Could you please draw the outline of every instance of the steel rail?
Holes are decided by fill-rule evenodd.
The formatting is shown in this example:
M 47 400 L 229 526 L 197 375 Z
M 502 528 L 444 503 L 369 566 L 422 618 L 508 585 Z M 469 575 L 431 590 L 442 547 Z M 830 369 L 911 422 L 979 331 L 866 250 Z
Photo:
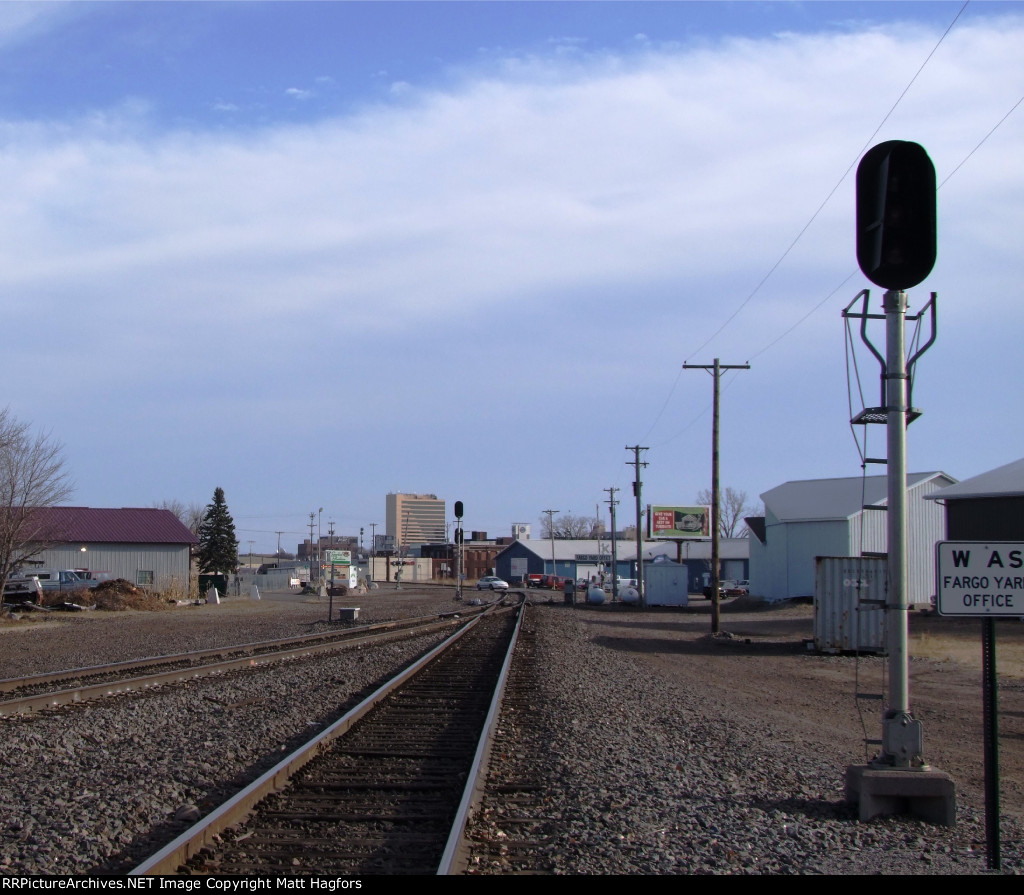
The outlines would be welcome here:
M 498 725 L 505 689 L 524 616 L 520 611 L 502 667 L 481 735 L 467 779 L 466 786 L 443 854 L 437 870 L 437 875 L 450 875 L 465 867 L 466 857 L 462 846 L 467 822 L 471 814 L 482 802 L 487 776 L 488 767 Z M 526 606 L 524 598 L 521 608 Z
M 261 776 L 149 858 L 130 871 L 128 875 L 172 874 L 203 848 L 209 846 L 220 833 L 247 817 L 258 803 L 268 796 L 285 788 L 291 777 L 310 761 L 329 749 L 332 742 L 344 734 L 385 697 L 408 681 L 437 656 L 475 627 L 483 616 L 483 612 L 464 624 L 461 628 L 406 669 L 386 683 L 335 722 Z
M 318 634 L 297 635 L 293 637 L 216 647 L 179 654 L 167 654 L 100 665 L 61 670 L 16 678 L 0 679 L 0 693 L 10 692 L 32 686 L 38 686 L 57 681 L 118 672 L 164 664 L 168 664 L 244 652 L 252 654 L 262 651 L 273 651 L 284 645 L 320 642 L 335 639 L 344 640 L 358 634 L 419 625 L 433 619 L 448 619 L 479 611 L 479 607 L 471 607 L 463 610 L 374 623 L 337 631 L 329 631 Z
M 184 681 L 226 672 L 235 669 L 267 665 L 293 658 L 346 648 L 370 642 L 381 642 L 414 634 L 427 634 L 460 623 L 459 616 L 449 616 L 439 620 L 401 627 L 389 626 L 384 630 L 352 629 L 346 637 L 311 643 L 283 650 L 249 655 L 223 661 L 159 672 L 134 678 L 83 685 L 56 691 L 18 697 L 0 702 L 0 718 L 35 712 L 90 700 L 149 689 L 171 683 Z

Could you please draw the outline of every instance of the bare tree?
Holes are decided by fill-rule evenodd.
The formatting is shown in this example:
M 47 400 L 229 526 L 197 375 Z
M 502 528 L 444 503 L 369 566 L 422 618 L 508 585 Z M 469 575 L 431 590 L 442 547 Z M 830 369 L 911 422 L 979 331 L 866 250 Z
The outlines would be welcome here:
M 758 514 L 758 508 L 747 504 L 747 495 L 745 491 L 739 491 L 727 486 L 720 494 L 718 528 L 720 537 L 725 538 L 747 537 L 750 533 L 744 522 L 744 517 Z M 710 489 L 704 489 L 698 493 L 696 500 L 699 505 L 712 505 L 712 494 Z
M 5 407 L 0 412 L 0 591 L 20 564 L 44 551 L 55 533 L 43 529 L 44 522 L 36 510 L 58 505 L 69 498 L 74 488 L 64 467 L 63 447 L 47 433 L 32 434 L 28 424 L 20 421 Z
M 184 525 L 196 536 L 205 514 L 205 506 L 193 502 L 187 505 L 182 501 L 174 499 L 155 502 L 152 506 L 158 509 L 165 509 L 171 511 L 178 519 Z
M 546 538 L 552 537 L 552 529 L 554 539 L 581 539 L 593 537 L 595 522 L 594 517 L 584 516 L 575 516 L 571 514 L 564 514 L 549 521 L 549 517 L 545 516 L 540 518 L 541 537 Z

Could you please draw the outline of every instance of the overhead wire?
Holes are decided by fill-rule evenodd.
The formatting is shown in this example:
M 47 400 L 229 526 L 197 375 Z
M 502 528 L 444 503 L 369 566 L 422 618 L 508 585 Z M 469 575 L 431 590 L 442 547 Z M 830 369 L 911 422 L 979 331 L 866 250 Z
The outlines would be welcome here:
M 692 353 L 691 357 L 704 349 L 728 326 L 749 303 L 791 252 L 835 194 L 857 164 L 865 149 L 877 135 L 903 100 L 969 5 L 970 0 L 965 0 L 918 68 L 841 176 L 793 240 L 768 271 L 721 326 Z M 748 360 L 756 358 L 767 352 L 797 329 L 808 319 L 830 301 L 858 272 L 853 269 L 842 281 L 789 327 L 750 356 Z M 968 154 L 943 182 L 943 184 L 961 167 L 1024 100 L 1023 96 Z M 654 420 L 648 429 L 647 438 L 663 415 L 679 382 L 678 374 L 669 394 Z M 703 409 L 682 429 L 660 442 L 659 446 L 673 441 L 687 430 L 708 411 L 710 406 Z M 723 386 L 728 387 L 735 376 Z
M 735 310 L 707 340 L 691 353 L 691 357 L 697 354 L 715 339 L 749 303 L 795 247 L 858 163 L 865 150 L 871 143 L 907 94 L 969 4 L 970 0 L 965 0 L 960 9 L 893 104 L 857 153 L 852 161 L 795 237 L 772 266 Z
M 911 89 L 970 4 L 970 0 L 965 0 L 914 74 L 838 180 L 804 225 L 768 271 L 722 324 L 696 349 L 689 356 L 694 356 L 708 346 L 740 313 L 749 304 L 796 246 L 858 163 L 866 148 L 870 145 Z M 852 269 L 849 274 L 817 303 L 786 329 L 751 355 L 748 360 L 756 358 L 766 353 L 791 334 L 833 298 L 858 272 Z M 1005 122 L 1024 101 L 1023 95 L 1014 104 L 938 185 L 937 189 L 941 189 Z M 666 398 L 644 436 L 646 441 L 664 415 L 678 387 L 682 370 L 681 366 Z M 684 434 L 711 410 L 710 402 L 696 413 L 684 427 L 658 442 L 656 446 L 664 446 Z M 723 390 L 729 387 L 735 379 L 734 375 L 723 382 Z

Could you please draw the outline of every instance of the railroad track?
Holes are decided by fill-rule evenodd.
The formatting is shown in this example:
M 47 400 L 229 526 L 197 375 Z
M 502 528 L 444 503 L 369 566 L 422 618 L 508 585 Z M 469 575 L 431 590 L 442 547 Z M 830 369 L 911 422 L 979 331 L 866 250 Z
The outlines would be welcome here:
M 84 668 L 65 670 L 27 677 L 0 681 L 0 692 L 6 696 L 0 703 L 0 718 L 34 713 L 104 697 L 147 690 L 151 688 L 242 668 L 269 664 L 316 653 L 349 647 L 354 645 L 422 634 L 454 626 L 482 612 L 486 607 L 467 607 L 456 613 L 384 622 L 318 634 L 245 644 Z
M 525 610 L 525 602 L 515 611 L 492 610 L 473 620 L 322 733 L 132 871 L 133 875 L 164 873 L 254 875 L 309 874 L 339 876 L 446 873 L 463 866 L 462 836 L 467 817 L 480 796 L 479 788 L 486 773 L 488 749 L 520 621 Z

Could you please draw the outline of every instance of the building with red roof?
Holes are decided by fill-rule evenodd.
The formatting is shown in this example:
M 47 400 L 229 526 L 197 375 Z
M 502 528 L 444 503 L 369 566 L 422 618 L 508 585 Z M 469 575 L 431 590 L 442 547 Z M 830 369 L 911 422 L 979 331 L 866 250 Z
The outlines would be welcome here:
M 41 552 L 22 568 L 30 575 L 32 568 L 87 570 L 94 573 L 103 572 L 114 578 L 123 578 L 135 585 L 159 592 L 179 591 L 187 593 L 192 549 L 199 540 L 170 510 L 153 508 L 97 508 L 58 506 L 34 509 L 24 531 L 30 541 L 43 545 Z

